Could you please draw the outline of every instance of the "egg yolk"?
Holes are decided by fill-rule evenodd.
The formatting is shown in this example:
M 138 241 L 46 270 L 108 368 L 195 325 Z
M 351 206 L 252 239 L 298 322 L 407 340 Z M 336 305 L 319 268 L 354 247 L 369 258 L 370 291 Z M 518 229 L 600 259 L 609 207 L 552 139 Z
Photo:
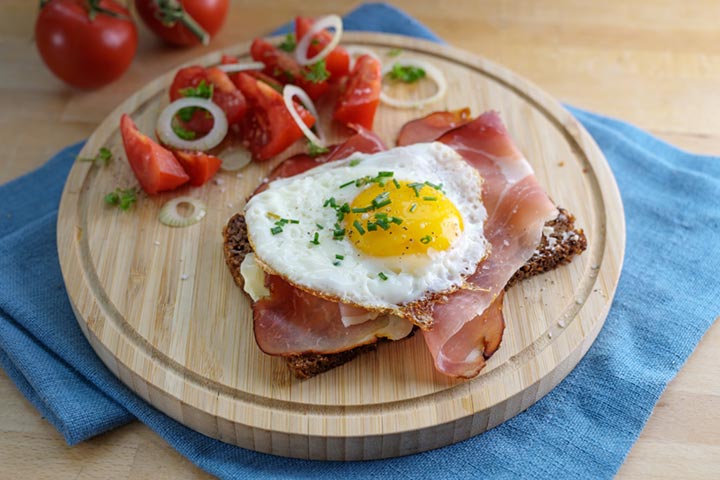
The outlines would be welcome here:
M 462 217 L 456 207 L 438 188 L 418 182 L 394 181 L 390 180 L 383 185 L 375 183 L 358 194 L 350 204 L 351 212 L 346 214 L 344 221 L 348 237 L 357 249 L 370 256 L 382 257 L 397 256 L 408 254 L 425 254 L 430 249 L 439 251 L 448 249 L 460 235 L 463 229 Z

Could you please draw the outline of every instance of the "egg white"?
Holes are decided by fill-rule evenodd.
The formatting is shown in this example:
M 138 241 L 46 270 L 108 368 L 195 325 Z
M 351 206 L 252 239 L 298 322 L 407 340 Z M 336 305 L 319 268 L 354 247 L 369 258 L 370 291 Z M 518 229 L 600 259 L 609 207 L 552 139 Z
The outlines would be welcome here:
M 466 277 L 474 272 L 478 264 L 489 252 L 490 245 L 485 238 L 483 226 L 487 215 L 481 196 L 482 180 L 476 169 L 467 164 L 454 150 L 441 143 L 433 142 L 395 148 L 371 155 L 354 154 L 346 159 L 323 164 L 299 175 L 270 182 L 268 189 L 250 199 L 244 211 L 250 241 L 260 265 L 269 273 L 279 275 L 297 287 L 327 298 L 373 310 L 392 312 L 404 317 L 402 306 L 425 299 L 430 295 L 453 291 L 462 286 Z M 442 184 L 446 195 L 462 215 L 464 230 L 446 251 L 430 250 L 427 254 L 415 255 L 413 261 L 404 261 L 397 257 L 374 257 L 359 251 L 346 236 L 341 240 L 333 240 L 333 225 L 337 222 L 335 209 L 322 206 L 327 199 L 334 197 L 338 205 L 351 202 L 364 187 L 339 187 L 348 181 L 367 176 L 375 177 L 379 171 L 393 171 L 395 179 Z M 282 225 L 282 232 L 272 234 L 278 217 L 299 222 Z M 319 246 L 311 243 L 317 231 Z

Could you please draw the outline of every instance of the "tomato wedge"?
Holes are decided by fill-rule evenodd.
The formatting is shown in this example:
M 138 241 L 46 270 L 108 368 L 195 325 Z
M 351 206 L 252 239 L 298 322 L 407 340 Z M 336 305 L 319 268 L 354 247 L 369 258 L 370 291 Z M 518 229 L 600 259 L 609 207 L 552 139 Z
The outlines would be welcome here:
M 301 67 L 291 55 L 277 48 L 269 42 L 261 38 L 253 40 L 250 52 L 253 59 L 267 65 L 263 72 L 283 84 L 294 84 L 301 88 L 314 100 L 323 95 L 328 89 L 330 84 L 325 80 L 316 82 L 307 79 L 308 69 Z
M 283 88 L 283 84 L 261 71 L 255 70 L 248 70 L 243 72 L 269 85 L 278 92 L 282 92 Z M 221 65 L 238 64 L 239 62 L 237 58 L 229 55 L 223 55 L 221 61 Z M 228 76 L 231 80 L 237 86 L 236 78 L 239 73 L 229 73 Z
M 215 67 L 206 68 L 199 66 L 191 66 L 180 69 L 176 74 L 169 91 L 171 101 L 182 98 L 188 89 L 197 88 L 203 81 L 208 85 L 213 85 L 212 99 L 224 112 L 230 125 L 237 123 L 241 120 L 247 109 L 247 104 L 244 97 L 225 72 Z M 205 133 L 212 127 L 212 119 L 202 111 L 196 110 L 191 120 L 204 127 L 197 130 L 188 122 L 188 127 L 194 131 Z M 195 117 L 200 117 L 203 121 Z
M 161 191 L 172 190 L 187 182 L 190 178 L 172 153 L 139 131 L 133 121 L 126 113 L 121 116 L 121 134 L 126 155 L 129 163 L 136 177 L 144 191 L 149 194 L 155 194 Z
M 343 47 L 337 46 L 325 57 L 326 67 L 330 74 L 330 81 L 336 81 L 349 74 L 350 60 L 350 55 Z M 331 33 L 326 30 L 322 30 L 314 35 L 308 49 L 307 57 L 310 58 L 322 51 L 326 45 L 330 43 L 333 37 Z M 311 18 L 298 16 L 295 20 L 295 31 L 298 44 L 303 37 L 304 37 L 314 24 L 315 20 Z
M 290 145 L 303 137 L 303 133 L 292 118 L 285 105 L 282 95 L 267 84 L 241 71 L 235 78 L 237 85 L 247 100 L 250 109 L 239 128 L 244 142 L 252 154 L 254 159 L 258 161 L 265 161 L 285 150 Z M 294 104 L 304 123 L 310 128 L 315 122 L 315 118 L 302 106 Z
M 356 124 L 371 130 L 379 101 L 382 85 L 381 63 L 369 55 L 363 55 L 358 58 L 354 67 L 348 78 L 345 89 L 336 103 L 333 118 L 338 121 L 347 125 Z
M 200 186 L 206 183 L 209 179 L 213 177 L 220 168 L 222 163 L 221 159 L 213 155 L 204 152 L 196 151 L 192 151 L 174 150 L 173 153 L 185 171 L 190 176 L 189 185 L 196 186 Z

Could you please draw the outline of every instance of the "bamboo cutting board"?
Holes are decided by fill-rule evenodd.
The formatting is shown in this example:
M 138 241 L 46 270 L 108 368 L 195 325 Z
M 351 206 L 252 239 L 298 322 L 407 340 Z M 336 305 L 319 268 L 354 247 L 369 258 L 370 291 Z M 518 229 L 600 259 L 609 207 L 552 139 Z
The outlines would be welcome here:
M 539 180 L 556 203 L 573 212 L 588 238 L 588 250 L 568 265 L 516 285 L 506 295 L 504 312 L 507 325 L 501 347 L 478 377 L 469 381 L 453 381 L 436 372 L 421 335 L 399 342 L 381 345 L 378 350 L 310 380 L 294 380 L 281 359 L 264 355 L 255 345 L 249 299 L 234 283 L 223 261 L 221 230 L 229 217 L 244 206 L 245 199 L 276 163 L 301 149 L 297 145 L 269 163 L 247 166 L 240 174 L 219 172 L 216 182 L 141 199 L 129 213 L 106 207 L 102 199 L 109 190 L 137 185 L 124 156 L 118 127 L 121 113 L 130 113 L 143 133 L 152 133 L 159 112 L 167 103 L 167 90 L 175 71 L 160 77 L 126 100 L 97 128 L 80 155 L 92 158 L 102 146 L 112 149 L 116 159 L 107 168 L 76 163 L 65 186 L 58 217 L 58 250 L 67 290 L 81 328 L 98 355 L 119 378 L 144 399 L 178 421 L 209 436 L 253 450 L 291 457 L 337 460 L 375 459 L 410 454 L 460 441 L 498 425 L 535 403 L 565 377 L 589 348 L 603 324 L 617 286 L 625 242 L 623 210 L 617 187 L 604 157 L 586 131 L 555 100 L 515 74 L 464 51 L 419 40 L 390 35 L 351 33 L 344 35 L 344 44 L 372 48 L 386 61 L 420 57 L 437 64 L 449 79 L 449 94 L 441 101 L 418 110 L 401 110 L 380 106 L 374 128 L 390 146 L 404 122 L 437 110 L 470 107 L 474 116 L 488 109 L 498 110 L 520 150 L 527 156 Z M 205 220 L 188 228 L 172 229 L 157 222 L 157 212 L 166 201 L 182 194 L 198 197 L 209 206 Z M 337 142 L 346 134 L 323 115 L 322 127 Z M 249 43 L 225 51 L 247 60 Z M 222 53 L 212 53 L 193 63 L 216 65 Z M 399 47 L 404 53 L 391 60 L 386 53 Z M 427 82 L 414 88 L 427 91 L 434 88 Z

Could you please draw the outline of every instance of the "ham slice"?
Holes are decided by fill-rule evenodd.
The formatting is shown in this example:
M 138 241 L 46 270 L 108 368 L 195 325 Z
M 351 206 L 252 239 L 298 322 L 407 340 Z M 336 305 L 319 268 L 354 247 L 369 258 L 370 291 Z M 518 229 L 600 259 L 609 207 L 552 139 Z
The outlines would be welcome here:
M 483 198 L 488 214 L 484 234 L 493 247 L 491 253 L 467 280 L 476 288 L 459 290 L 448 297 L 447 302 L 435 304 L 432 314 L 435 320 L 433 329 L 422 333 L 439 371 L 454 377 L 470 378 L 478 374 L 483 367 L 488 356 L 488 334 L 495 332 L 502 321 L 501 305 L 504 288 L 510 278 L 532 255 L 540 241 L 544 224 L 557 215 L 557 209 L 537 181 L 529 164 L 512 142 L 497 113 L 489 111 L 471 122 L 447 132 L 438 139 L 454 149 L 484 176 Z
M 409 123 L 402 129 L 399 142 L 418 142 L 438 140 L 453 148 L 484 176 L 483 197 L 488 214 L 485 229 L 486 238 L 492 245 L 492 254 L 481 263 L 469 280 L 474 288 L 461 290 L 447 296 L 446 301 L 433 305 L 434 328 L 422 333 L 438 370 L 450 376 L 468 378 L 478 375 L 486 361 L 499 347 L 504 327 L 502 304 L 505 286 L 514 273 L 531 257 L 540 240 L 545 222 L 556 216 L 557 210 L 537 181 L 528 162 L 513 144 L 497 113 L 489 112 L 472 121 L 467 120 L 465 113 L 440 112 Z M 379 337 L 399 338 L 401 323 L 393 323 L 396 319 L 381 317 L 356 324 L 352 321 L 364 315 L 357 308 L 328 301 L 295 288 L 278 277 L 267 275 L 266 282 L 271 294 L 254 305 L 255 334 L 258 345 L 267 353 L 277 355 L 292 355 L 306 353 L 336 353 L 374 342 Z M 372 132 L 360 130 L 348 142 L 330 151 L 321 161 L 347 157 L 354 152 L 373 153 L 385 148 Z M 317 159 L 302 156 L 290 159 L 276 168 L 270 175 L 271 179 L 294 175 L 318 165 Z
M 465 124 L 471 121 L 470 111 L 469 107 L 454 111 L 441 111 L 432 113 L 424 117 L 408 122 L 401 128 L 396 142 L 398 146 L 404 146 L 413 144 L 433 141 L 452 129 Z
M 330 354 L 344 351 L 363 345 L 376 342 L 380 338 L 400 339 L 408 335 L 412 329 L 411 323 L 397 317 L 373 315 L 362 309 L 327 300 L 294 287 L 278 276 L 266 275 L 265 283 L 271 293 L 253 304 L 254 331 L 257 344 L 267 354 L 285 356 L 310 353 Z M 370 154 L 386 150 L 385 144 L 372 132 L 361 127 L 355 127 L 357 133 L 342 144 L 330 148 L 328 153 L 315 158 L 302 154 L 289 158 L 277 166 L 268 176 L 268 181 L 296 175 L 325 162 L 346 158 L 356 152 Z M 254 193 L 258 193 L 268 187 L 265 182 Z M 359 323 L 364 318 L 370 320 Z

